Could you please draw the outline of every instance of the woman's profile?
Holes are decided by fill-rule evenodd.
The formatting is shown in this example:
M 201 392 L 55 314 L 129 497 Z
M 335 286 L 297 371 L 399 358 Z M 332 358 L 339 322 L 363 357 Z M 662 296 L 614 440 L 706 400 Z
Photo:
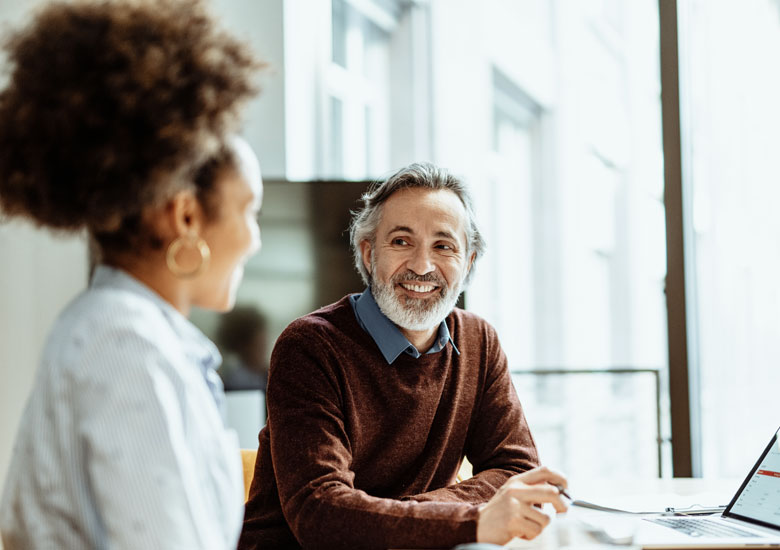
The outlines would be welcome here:
M 257 92 L 252 79 L 260 65 L 243 44 L 222 31 L 197 0 L 136 0 L 116 1 L 54 2 L 43 7 L 28 24 L 5 39 L 10 71 L 0 95 L 0 210 L 5 216 L 22 218 L 55 231 L 87 232 L 100 257 L 89 287 L 58 316 L 42 352 L 34 386 L 21 421 L 0 506 L 0 530 L 5 548 L 235 548 L 243 516 L 243 490 L 240 457 L 234 434 L 224 428 L 220 410 L 225 395 L 215 371 L 221 360 L 216 348 L 186 317 L 193 306 L 219 311 L 232 309 L 245 262 L 261 247 L 256 217 L 263 197 L 258 160 L 246 142 L 234 134 L 242 105 Z

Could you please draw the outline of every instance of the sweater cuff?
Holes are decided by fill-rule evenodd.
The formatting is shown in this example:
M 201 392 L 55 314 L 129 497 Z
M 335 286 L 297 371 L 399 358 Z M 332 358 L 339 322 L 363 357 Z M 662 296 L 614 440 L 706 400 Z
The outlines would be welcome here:
M 466 529 L 468 536 L 468 542 L 477 542 L 477 528 L 480 511 L 484 505 L 473 505 L 468 511 L 466 516 L 467 518 Z

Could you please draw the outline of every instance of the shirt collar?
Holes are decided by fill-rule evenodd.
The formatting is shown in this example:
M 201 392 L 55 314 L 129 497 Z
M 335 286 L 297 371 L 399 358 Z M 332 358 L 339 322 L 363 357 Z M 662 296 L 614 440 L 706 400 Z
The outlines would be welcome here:
M 220 366 L 222 358 L 216 346 L 203 333 L 168 302 L 146 285 L 122 270 L 104 265 L 100 265 L 95 268 L 90 284 L 91 288 L 110 288 L 128 291 L 144 297 L 155 304 L 159 309 L 181 341 L 185 354 L 202 369 L 204 376 L 209 377 L 209 373 Z
M 398 327 L 384 315 L 377 304 L 369 288 L 362 293 L 350 295 L 350 301 L 359 324 L 372 338 L 376 343 L 388 364 L 392 364 L 403 352 L 417 358 L 422 355 L 410 341 L 403 335 Z M 443 350 L 450 341 L 455 352 L 460 353 L 451 337 L 445 319 L 439 325 L 436 339 L 432 347 L 425 354 L 436 353 Z

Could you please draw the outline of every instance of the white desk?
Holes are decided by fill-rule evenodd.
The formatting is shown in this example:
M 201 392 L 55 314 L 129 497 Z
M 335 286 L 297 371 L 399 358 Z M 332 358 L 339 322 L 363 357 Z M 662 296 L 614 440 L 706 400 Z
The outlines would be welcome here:
M 569 492 L 573 498 L 587 501 L 602 505 L 633 511 L 662 511 L 668 506 L 680 508 L 696 504 L 707 506 L 727 504 L 741 483 L 739 479 L 717 480 L 678 478 L 674 479 L 622 480 L 599 481 L 595 480 L 570 480 Z M 532 541 L 514 540 L 505 546 L 512 549 L 553 550 L 563 549 L 596 550 L 621 548 L 625 550 L 640 550 L 635 546 L 618 546 L 600 543 L 585 531 L 580 520 L 587 519 L 592 512 L 573 506 L 568 513 L 556 516 L 548 527 L 538 538 Z

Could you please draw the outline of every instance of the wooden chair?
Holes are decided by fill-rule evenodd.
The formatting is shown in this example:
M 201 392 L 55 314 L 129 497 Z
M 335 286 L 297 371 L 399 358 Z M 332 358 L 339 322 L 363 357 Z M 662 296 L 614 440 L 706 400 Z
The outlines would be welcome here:
M 241 449 L 241 455 L 243 466 L 244 485 L 245 493 L 245 502 L 248 500 L 249 490 L 253 478 L 257 453 L 257 449 Z
M 245 494 L 245 503 L 248 499 L 249 491 L 254 474 L 257 450 L 253 449 L 241 449 L 241 454 L 243 466 L 243 470 Z M 472 477 L 472 467 L 468 460 L 464 458 L 456 481 L 460 482 L 471 477 Z

